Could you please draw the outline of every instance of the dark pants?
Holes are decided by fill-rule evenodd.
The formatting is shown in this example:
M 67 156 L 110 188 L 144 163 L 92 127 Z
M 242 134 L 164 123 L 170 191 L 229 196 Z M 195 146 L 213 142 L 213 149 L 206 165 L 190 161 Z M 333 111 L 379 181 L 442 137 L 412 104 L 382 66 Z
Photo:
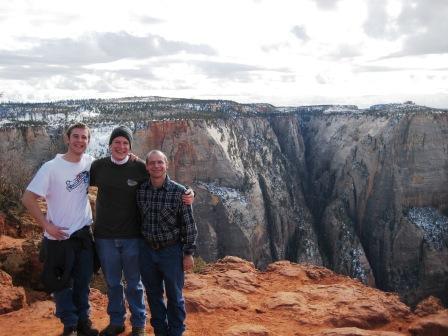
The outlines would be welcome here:
M 145 286 L 151 313 L 151 324 L 156 335 L 181 336 L 185 329 L 184 322 L 186 315 L 182 292 L 184 284 L 183 257 L 182 244 L 177 244 L 157 250 L 152 249 L 142 240 L 140 252 L 140 270 L 143 284 Z M 167 304 L 164 301 L 164 292 L 166 292 Z
M 90 310 L 89 297 L 90 288 L 89 286 L 93 272 L 93 259 L 94 261 L 93 249 L 77 249 L 75 252 L 75 258 L 71 275 L 70 285 L 69 287 L 53 293 L 56 304 L 56 315 L 65 326 L 76 326 L 79 321 L 88 319 Z

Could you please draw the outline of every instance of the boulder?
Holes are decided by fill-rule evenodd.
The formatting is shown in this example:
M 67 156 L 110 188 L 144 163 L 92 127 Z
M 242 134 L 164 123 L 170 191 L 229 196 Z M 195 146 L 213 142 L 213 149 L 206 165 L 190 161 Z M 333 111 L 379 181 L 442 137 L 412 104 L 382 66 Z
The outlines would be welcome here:
M 245 295 L 237 292 L 219 288 L 206 288 L 196 290 L 185 295 L 185 303 L 188 312 L 209 312 L 216 309 L 228 309 L 233 310 L 248 309 L 249 303 Z
M 443 310 L 436 314 L 427 316 L 413 323 L 409 329 L 412 336 L 448 336 L 448 310 Z
M 21 309 L 26 306 L 26 298 L 24 289 L 21 287 L 16 287 L 13 285 L 11 276 L 4 271 L 0 270 L 0 314 L 4 314 Z
M 414 311 L 415 314 L 421 317 L 427 316 L 433 314 L 434 314 L 444 309 L 441 300 L 433 296 L 430 296 L 419 303 L 416 307 Z
M 344 328 L 327 329 L 314 333 L 309 336 L 405 336 L 405 334 L 396 332 L 384 331 L 378 331 L 361 329 L 352 327 Z
M 247 323 L 245 324 L 238 324 L 233 326 L 226 330 L 226 331 L 223 336 L 267 336 L 272 335 L 267 328 L 261 325 L 251 324 Z

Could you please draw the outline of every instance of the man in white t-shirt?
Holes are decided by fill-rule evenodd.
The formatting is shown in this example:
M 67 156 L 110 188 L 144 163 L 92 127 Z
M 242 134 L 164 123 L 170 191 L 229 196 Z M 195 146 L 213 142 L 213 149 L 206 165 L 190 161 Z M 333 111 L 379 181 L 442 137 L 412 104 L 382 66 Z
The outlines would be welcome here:
M 90 283 L 94 266 L 94 255 L 93 242 L 90 227 L 92 220 L 92 213 L 88 198 L 89 176 L 89 170 L 94 158 L 84 153 L 90 141 L 90 129 L 84 124 L 78 123 L 69 127 L 64 138 L 68 148 L 66 154 L 59 154 L 53 159 L 43 164 L 36 174 L 23 195 L 22 202 L 44 231 L 43 245 L 46 256 L 43 277 L 43 281 L 47 280 L 47 284 L 53 293 L 56 304 L 56 315 L 64 325 L 63 336 L 96 336 L 99 332 L 93 328 L 89 316 L 90 310 L 89 299 Z M 37 200 L 41 197 L 45 198 L 47 205 L 47 216 L 42 213 Z

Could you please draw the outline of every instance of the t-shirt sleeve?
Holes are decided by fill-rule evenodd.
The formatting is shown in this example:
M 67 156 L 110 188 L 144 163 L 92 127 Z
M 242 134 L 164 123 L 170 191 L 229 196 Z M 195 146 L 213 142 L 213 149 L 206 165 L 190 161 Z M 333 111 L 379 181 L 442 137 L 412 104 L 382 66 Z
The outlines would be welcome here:
M 30 183 L 26 189 L 42 197 L 46 197 L 48 193 L 50 182 L 50 168 L 48 163 L 45 163 L 37 172 Z

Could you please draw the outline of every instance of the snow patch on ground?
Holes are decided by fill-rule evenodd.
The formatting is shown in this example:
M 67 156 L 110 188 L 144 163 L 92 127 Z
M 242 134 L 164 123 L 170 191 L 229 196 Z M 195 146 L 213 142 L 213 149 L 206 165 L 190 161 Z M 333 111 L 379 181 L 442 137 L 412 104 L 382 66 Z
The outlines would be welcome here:
M 352 268 L 353 276 L 356 278 L 360 279 L 362 283 L 367 284 L 368 282 L 368 277 L 367 272 L 364 268 L 361 262 L 361 259 L 364 255 L 364 251 L 359 247 L 350 251 L 350 255 L 352 258 L 351 263 L 352 261 Z
M 4 120 L 0 120 L 0 127 L 7 124 L 12 123 L 13 123 L 13 121 L 6 119 L 2 119 Z
M 430 207 L 425 207 L 421 208 L 413 208 L 409 209 L 408 216 L 409 221 L 414 224 L 423 231 L 424 238 L 435 250 L 440 250 L 447 246 L 448 234 L 448 217 L 441 214 L 437 209 Z
M 336 113 L 352 113 L 357 114 L 362 113 L 362 110 L 358 110 L 356 106 L 336 105 L 332 105 L 334 106 L 330 106 L 322 112 L 325 114 Z
M 79 114 L 82 118 L 86 117 L 87 118 L 94 118 L 100 116 L 99 110 L 98 112 L 95 108 L 92 110 L 88 110 L 86 109 L 80 110 Z
M 110 135 L 113 129 L 119 125 L 112 124 L 110 125 L 103 125 L 90 128 L 91 132 L 91 138 L 90 143 L 87 150 L 87 153 L 95 157 L 95 158 L 99 158 L 104 157 L 108 155 L 109 141 Z
M 209 183 L 198 181 L 197 184 L 204 188 L 212 194 L 218 196 L 225 205 L 229 205 L 235 201 L 245 205 L 247 204 L 247 198 L 239 190 L 231 188 L 220 186 L 213 182 Z

